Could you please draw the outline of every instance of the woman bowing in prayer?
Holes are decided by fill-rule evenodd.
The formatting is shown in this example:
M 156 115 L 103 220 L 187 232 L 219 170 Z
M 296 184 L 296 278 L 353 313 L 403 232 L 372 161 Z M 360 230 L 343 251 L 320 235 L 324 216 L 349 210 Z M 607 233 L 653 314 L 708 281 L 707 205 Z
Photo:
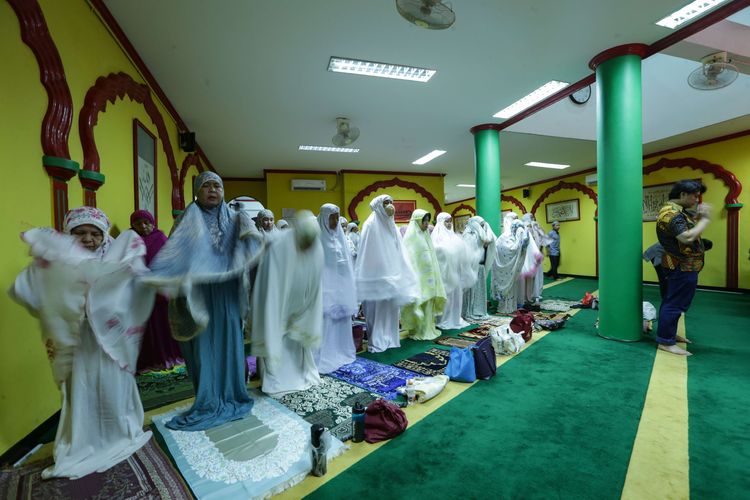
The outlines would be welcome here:
M 344 365 L 355 361 L 356 353 L 352 330 L 352 316 L 357 313 L 358 307 L 352 260 L 344 233 L 339 224 L 339 208 L 332 204 L 323 204 L 317 219 L 320 230 L 324 261 L 322 276 L 323 304 L 323 327 L 322 342 L 314 357 L 319 373 L 324 374 L 332 372 Z
M 493 267 L 491 285 L 492 297 L 498 301 L 498 312 L 511 313 L 517 310 L 523 301 L 521 293 L 521 273 L 525 260 L 529 237 L 524 225 L 514 212 L 509 212 L 504 217 L 502 234 L 498 237 L 496 245 L 496 256 Z
M 464 292 L 462 311 L 464 319 L 470 322 L 486 320 L 489 316 L 487 312 L 487 278 L 492 269 L 495 256 L 495 235 L 488 223 L 481 216 L 475 216 L 470 218 L 464 231 L 462 237 L 468 248 L 472 272 L 477 278 L 473 286 Z
M 305 390 L 322 382 L 312 354 L 320 345 L 323 320 L 323 303 L 321 289 L 321 274 L 324 259 L 319 237 L 320 232 L 317 220 L 309 211 L 303 210 L 297 213 L 295 228 L 281 233 L 270 242 L 258 269 L 252 297 L 252 315 L 251 348 L 252 354 L 258 357 L 262 383 L 262 392 L 277 397 L 287 393 Z
M 419 285 L 420 296 L 417 302 L 408 304 L 402 308 L 401 318 L 403 327 L 408 331 L 410 338 L 417 340 L 431 340 L 441 336 L 435 325 L 435 316 L 442 314 L 446 300 L 446 296 L 439 265 L 428 229 L 430 218 L 430 214 L 424 210 L 418 209 L 413 212 L 407 229 L 403 239 L 404 250 L 412 267 L 416 273 Z
M 169 325 L 168 310 L 168 299 L 162 295 L 157 294 L 153 310 L 146 326 L 138 362 L 138 372 L 169 369 L 177 365 L 184 364 L 177 342 L 172 338 Z M 146 247 L 145 264 L 148 266 L 167 240 L 167 236 L 157 228 L 153 215 L 148 210 L 139 210 L 132 213 L 130 217 L 131 229 L 137 233 L 143 240 Z
M 442 211 L 437 217 L 435 228 L 431 235 L 432 241 L 439 264 L 447 298 L 443 313 L 437 326 L 442 330 L 460 329 L 470 325 L 461 316 L 463 290 L 469 288 L 474 285 L 478 275 L 473 272 L 469 258 L 469 251 L 461 237 L 454 232 L 451 215 Z
M 189 410 L 166 423 L 168 428 L 187 431 L 208 429 L 232 420 L 240 419 L 250 412 L 253 404 L 245 386 L 245 364 L 243 334 L 243 323 L 248 314 L 250 289 L 249 273 L 260 257 L 262 244 L 261 237 L 247 212 L 231 210 L 224 201 L 222 178 L 208 170 L 197 176 L 192 189 L 197 200 L 189 205 L 178 220 L 170 237 L 151 265 L 152 273 L 149 281 L 165 290 L 173 299 L 170 303 L 170 317 L 173 335 L 178 340 L 196 393 L 195 402 Z
M 17 278 L 10 292 L 12 297 L 40 319 L 45 345 L 55 381 L 63 398 L 53 453 L 55 463 L 42 472 L 42 478 L 65 477 L 76 479 L 95 472 L 103 472 L 131 455 L 150 439 L 152 433 L 143 431 L 144 413 L 134 376 L 144 324 L 148 318 L 154 299 L 153 291 L 137 282 L 136 277 L 149 272 L 143 261 L 146 250 L 144 243 L 133 231 L 127 231 L 114 241 L 109 236 L 110 223 L 103 212 L 92 207 L 82 207 L 71 210 L 65 217 L 64 234 L 46 228 L 33 229 L 21 234 L 35 260 Z
M 394 221 L 395 208 L 390 195 L 379 195 L 370 202 L 372 212 L 362 226 L 358 255 L 355 266 L 355 275 L 358 298 L 362 301 L 368 336 L 368 351 L 373 352 L 381 352 L 392 347 L 400 347 L 399 324 L 399 307 L 415 301 L 420 297 L 417 279 L 402 250 L 402 242 Z

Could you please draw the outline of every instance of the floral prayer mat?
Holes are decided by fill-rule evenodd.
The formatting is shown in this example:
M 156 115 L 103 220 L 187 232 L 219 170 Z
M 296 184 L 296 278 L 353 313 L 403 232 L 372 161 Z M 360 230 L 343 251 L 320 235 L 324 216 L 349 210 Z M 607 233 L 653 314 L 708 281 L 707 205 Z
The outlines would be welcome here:
M 333 377 L 327 376 L 321 376 L 322 383 L 309 389 L 288 394 L 276 399 L 281 403 L 311 424 L 320 423 L 330 431 L 333 436 L 343 441 L 350 440 L 353 434 L 352 419 L 352 408 L 358 401 L 364 408 L 373 400 L 380 398 L 378 394 L 365 390 Z
M 450 351 L 438 348 L 431 348 L 429 350 L 393 364 L 395 366 L 402 368 L 427 376 L 442 375 L 447 365 L 450 358 Z
M 436 343 L 442 345 L 451 347 L 464 348 L 470 347 L 475 345 L 475 341 L 458 337 L 443 336 L 435 340 Z
M 480 326 L 480 327 L 464 332 L 460 333 L 459 336 L 471 339 L 480 340 L 486 337 L 490 334 L 491 326 Z
M 415 377 L 413 372 L 360 357 L 358 356 L 354 362 L 343 366 L 329 375 L 371 392 L 377 393 L 390 400 L 396 400 L 398 395 L 397 389 L 402 386 L 406 386 L 406 380 Z
M 509 324 L 512 319 L 512 316 L 495 316 L 493 315 L 484 320 L 477 321 L 477 323 L 487 326 L 501 326 Z
M 0 499 L 109 499 L 142 498 L 168 500 L 180 500 L 193 498 L 187 486 L 164 453 L 159 448 L 153 438 L 140 449 L 128 458 L 103 473 L 93 473 L 76 480 L 57 478 L 41 480 L 41 471 L 53 463 L 52 457 L 20 468 L 0 471 Z
M 550 300 L 543 300 L 540 304 L 540 308 L 545 311 L 549 311 L 566 312 L 570 310 L 572 305 L 581 303 L 580 301 L 576 301 L 556 299 L 552 299 Z

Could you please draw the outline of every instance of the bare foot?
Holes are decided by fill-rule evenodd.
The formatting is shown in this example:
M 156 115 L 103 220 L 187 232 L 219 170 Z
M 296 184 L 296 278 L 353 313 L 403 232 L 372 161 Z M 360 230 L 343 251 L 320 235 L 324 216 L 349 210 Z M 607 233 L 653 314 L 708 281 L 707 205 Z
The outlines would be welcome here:
M 658 349 L 662 350 L 678 355 L 687 356 L 691 356 L 692 354 L 686 350 L 683 349 L 675 345 L 667 345 L 659 344 Z
M 693 343 L 688 339 L 679 335 L 676 335 L 676 341 L 688 344 L 689 344 Z

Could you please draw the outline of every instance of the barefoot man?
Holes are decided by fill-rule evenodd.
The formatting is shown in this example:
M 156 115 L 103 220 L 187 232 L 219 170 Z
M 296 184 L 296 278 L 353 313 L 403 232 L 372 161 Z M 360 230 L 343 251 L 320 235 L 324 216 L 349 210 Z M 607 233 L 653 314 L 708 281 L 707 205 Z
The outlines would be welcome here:
M 677 326 L 680 316 L 688 310 L 696 291 L 699 271 L 704 267 L 704 247 L 700 237 L 710 222 L 710 206 L 699 203 L 700 195 L 706 191 L 706 186 L 696 180 L 681 180 L 674 184 L 670 192 L 668 202 L 661 208 L 656 225 L 657 236 L 665 251 L 662 261 L 667 283 L 666 297 L 661 302 L 656 340 L 660 349 L 679 355 L 691 355 L 691 353 L 677 346 L 676 342 L 690 343 L 690 341 L 677 335 Z

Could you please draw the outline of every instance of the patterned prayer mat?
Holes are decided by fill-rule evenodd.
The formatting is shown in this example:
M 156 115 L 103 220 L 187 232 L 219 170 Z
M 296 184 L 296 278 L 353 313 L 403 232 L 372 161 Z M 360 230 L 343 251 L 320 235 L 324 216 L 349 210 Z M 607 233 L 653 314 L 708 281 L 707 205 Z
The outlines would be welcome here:
M 197 498 L 223 499 L 228 498 L 267 498 L 295 485 L 308 475 L 312 467 L 312 449 L 310 443 L 310 424 L 272 398 L 253 390 L 250 394 L 254 401 L 252 413 L 242 419 L 229 422 L 205 431 L 177 431 L 166 428 L 164 424 L 178 413 L 188 410 L 188 405 L 154 417 L 153 426 L 162 438 L 177 467 Z M 342 442 L 326 433 L 328 446 L 327 458 L 331 460 L 345 451 L 346 447 Z
M 460 333 L 459 336 L 464 337 L 471 339 L 480 340 L 486 337 L 490 334 L 491 326 L 480 326 L 480 327 L 464 332 Z
M 541 309 L 547 311 L 566 312 L 570 310 L 572 305 L 580 303 L 579 301 L 575 301 L 558 299 L 552 299 L 548 300 L 543 300 L 540 304 Z
M 350 440 L 353 434 L 352 421 L 352 408 L 358 402 L 366 406 L 372 401 L 379 398 L 379 395 L 365 390 L 333 377 L 323 375 L 321 379 L 322 383 L 307 390 L 284 395 L 276 400 L 291 410 L 311 424 L 320 423 L 329 430 L 333 436 L 343 441 Z
M 438 344 L 448 346 L 450 347 L 465 348 L 475 345 L 475 341 L 467 339 L 456 337 L 447 336 L 442 336 L 434 341 Z
M 406 380 L 414 377 L 415 373 L 389 365 L 382 364 L 365 358 L 358 357 L 354 362 L 343 366 L 329 375 L 367 390 L 382 395 L 385 399 L 394 400 L 398 397 L 397 388 L 406 385 Z
M 494 315 L 484 320 L 479 321 L 475 322 L 486 326 L 501 326 L 509 324 L 513 317 L 509 316 L 494 316 Z
M 447 365 L 450 358 L 450 351 L 438 348 L 431 348 L 429 350 L 393 364 L 394 366 L 402 368 L 427 376 L 442 375 Z
M 179 365 L 170 370 L 143 373 L 136 376 L 136 380 L 141 398 L 145 412 L 162 406 L 193 397 L 194 393 L 193 385 L 184 365 Z
M 168 500 L 180 500 L 193 498 L 188 488 L 165 454 L 152 438 L 148 443 L 128 458 L 103 473 L 93 473 L 76 480 L 57 478 L 41 480 L 41 471 L 53 463 L 52 457 L 17 469 L 0 471 L 0 499 L 121 499 L 142 498 Z

